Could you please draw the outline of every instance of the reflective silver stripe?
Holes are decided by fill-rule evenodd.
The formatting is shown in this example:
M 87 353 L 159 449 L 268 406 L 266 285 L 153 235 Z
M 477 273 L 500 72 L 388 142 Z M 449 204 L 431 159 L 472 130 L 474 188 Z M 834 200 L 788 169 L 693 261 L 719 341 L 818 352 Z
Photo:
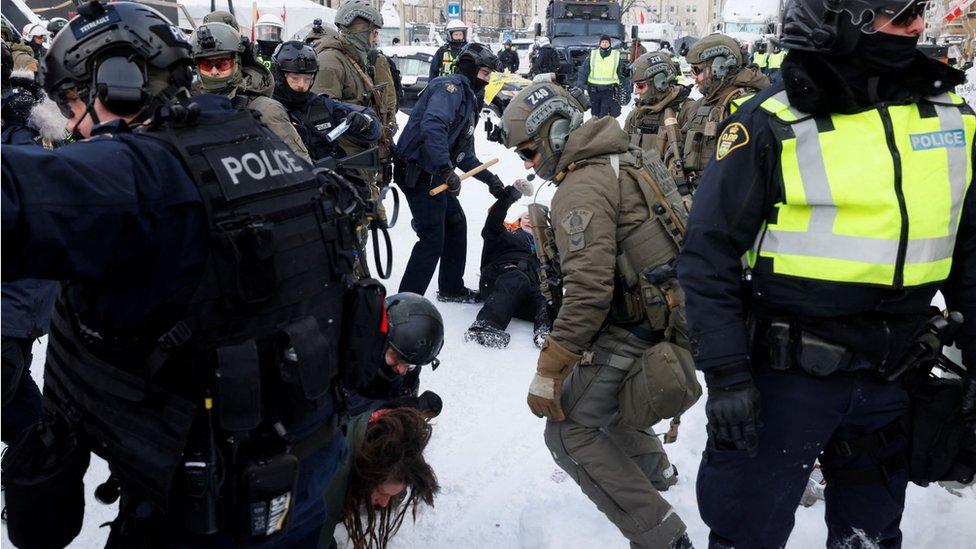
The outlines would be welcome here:
M 772 99 L 786 107 L 788 112 L 792 114 L 794 120 L 809 117 L 810 115 L 799 110 L 793 107 L 790 102 L 786 91 L 783 90 L 766 99 Z
M 954 226 L 949 235 L 940 237 L 919 239 L 909 239 L 906 251 L 906 264 L 918 264 L 938 261 L 950 258 L 953 253 L 956 237 L 956 232 Z
M 762 251 L 765 252 L 862 262 L 876 264 L 887 264 L 894 265 L 897 259 L 898 241 L 822 233 L 795 232 L 768 229 L 762 243 Z
M 968 156 L 972 146 L 971 142 L 965 147 L 945 147 L 947 156 L 948 172 L 952 202 L 947 231 L 951 235 L 955 235 L 958 225 L 958 220 L 963 202 L 967 183 L 966 175 L 968 166 Z M 944 131 L 955 129 L 965 129 L 962 113 L 959 108 L 939 105 L 934 105 L 940 122 L 940 129 Z M 951 100 L 948 94 L 944 94 L 946 102 Z
M 796 139 L 796 154 L 799 164 L 799 171 L 806 199 L 806 204 L 812 206 L 811 216 L 808 229 L 812 233 L 832 233 L 837 213 L 837 208 L 832 197 L 832 193 L 828 179 L 819 137 L 819 131 L 815 120 L 811 118 L 793 125 L 794 132 Z

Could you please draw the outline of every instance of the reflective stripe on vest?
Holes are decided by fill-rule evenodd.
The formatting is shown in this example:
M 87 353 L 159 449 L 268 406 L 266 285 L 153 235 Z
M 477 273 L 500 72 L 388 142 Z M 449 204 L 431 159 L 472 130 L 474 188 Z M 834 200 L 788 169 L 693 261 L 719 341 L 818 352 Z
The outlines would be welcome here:
M 452 53 L 450 49 L 446 49 L 442 58 L 442 60 L 440 69 L 439 76 L 444 76 L 451 75 L 455 74 L 454 58 Z
M 615 85 L 619 83 L 618 68 L 620 57 L 620 51 L 614 50 L 605 57 L 600 54 L 600 47 L 591 51 L 590 64 L 590 70 L 587 82 L 592 85 Z
M 924 285 L 945 280 L 949 274 L 963 200 L 972 177 L 972 151 L 976 117 L 958 96 L 950 93 L 928 98 L 917 104 L 882 107 L 851 115 L 834 114 L 829 118 L 815 118 L 791 107 L 785 90 L 763 101 L 761 107 L 789 127 L 787 132 L 776 132 L 781 152 L 780 165 L 785 199 L 774 206 L 777 210 L 758 235 L 748 262 L 758 269 L 769 269 L 770 263 L 757 262 L 757 258 L 771 258 L 771 273 L 825 281 L 899 287 Z

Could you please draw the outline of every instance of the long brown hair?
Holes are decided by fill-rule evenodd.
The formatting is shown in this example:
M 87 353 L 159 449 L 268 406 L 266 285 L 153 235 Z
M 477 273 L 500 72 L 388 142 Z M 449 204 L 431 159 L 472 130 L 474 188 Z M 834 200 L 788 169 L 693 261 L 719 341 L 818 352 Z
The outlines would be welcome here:
M 423 452 L 431 437 L 432 429 L 423 413 L 411 407 L 386 410 L 371 419 L 352 467 L 344 505 L 343 521 L 350 539 L 356 549 L 385 548 L 400 527 L 409 508 L 415 521 L 420 502 L 433 507 L 433 497 L 440 490 L 435 474 L 424 458 Z M 373 507 L 371 495 L 375 488 L 387 482 L 402 482 L 407 486 L 405 499 L 396 498 L 385 508 Z

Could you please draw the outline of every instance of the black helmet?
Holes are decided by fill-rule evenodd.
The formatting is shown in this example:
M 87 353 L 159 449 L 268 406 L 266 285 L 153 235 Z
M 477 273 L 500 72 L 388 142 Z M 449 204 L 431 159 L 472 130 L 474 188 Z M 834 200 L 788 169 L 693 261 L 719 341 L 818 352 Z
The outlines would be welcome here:
M 62 103 L 62 93 L 71 89 L 76 89 L 81 99 L 91 104 L 97 96 L 112 112 L 122 115 L 135 114 L 147 107 L 154 98 L 169 99 L 192 83 L 190 54 L 191 46 L 180 29 L 172 24 L 156 10 L 144 4 L 129 2 L 102 4 L 94 0 L 78 8 L 78 14 L 66 27 L 71 32 L 59 32 L 41 66 L 39 78 L 49 96 Z
M 274 53 L 274 57 L 277 67 L 280 72 L 284 72 L 308 74 L 316 74 L 319 69 L 317 58 L 314 50 L 310 45 L 300 41 L 288 41 L 280 44 L 276 49 Z
M 782 24 L 782 37 L 777 41 L 779 46 L 791 50 L 797 50 L 836 55 L 845 55 L 851 53 L 856 46 L 861 32 L 870 33 L 875 32 L 872 24 L 877 14 L 883 14 L 894 19 L 905 13 L 924 8 L 925 2 L 921 0 L 787 0 L 783 7 Z
M 60 17 L 56 17 L 51 19 L 48 23 L 46 28 L 51 35 L 52 39 L 68 24 L 68 20 L 64 18 Z
M 417 294 L 406 292 L 402 292 L 387 298 L 386 303 L 389 322 L 388 344 L 395 350 L 409 363 L 419 365 L 427 364 L 435 361 L 443 345 L 444 329 L 442 317 L 434 305 L 427 299 Z
M 460 63 L 464 60 L 468 60 L 477 67 L 487 67 L 494 71 L 499 70 L 500 64 L 498 57 L 489 47 L 483 44 L 472 42 L 464 46 L 459 52 L 456 58 L 456 63 Z

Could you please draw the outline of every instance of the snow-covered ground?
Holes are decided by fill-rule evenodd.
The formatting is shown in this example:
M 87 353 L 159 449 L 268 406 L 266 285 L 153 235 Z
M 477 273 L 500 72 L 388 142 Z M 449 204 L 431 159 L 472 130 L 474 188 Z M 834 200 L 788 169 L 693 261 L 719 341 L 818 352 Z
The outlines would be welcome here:
M 407 548 L 584 548 L 625 549 L 627 541 L 554 463 L 543 441 L 544 421 L 531 415 L 524 401 L 538 352 L 532 343 L 532 325 L 515 319 L 509 329 L 513 339 L 508 349 L 496 350 L 465 343 L 462 336 L 479 311 L 476 305 L 439 304 L 446 324 L 446 340 L 437 372 L 424 371 L 421 390 L 434 390 L 442 396 L 445 407 L 436 424 L 427 455 L 436 472 L 442 488 L 433 509 L 424 509 L 414 525 L 408 519 L 392 546 Z M 902 524 L 905 548 L 952 549 L 973 547 L 976 531 L 976 489 L 969 487 L 960 498 L 937 486 L 922 488 L 910 485 Z M 705 442 L 704 398 L 684 416 L 678 441 L 666 447 L 679 472 L 679 483 L 664 494 L 689 527 L 689 535 L 697 547 L 706 547 L 708 531 L 698 515 L 694 483 Z M 482 223 L 493 200 L 482 183 L 472 179 L 464 184 L 460 197 L 468 216 L 467 286 L 478 287 Z M 94 457 L 85 482 L 89 496 L 84 530 L 71 547 L 87 548 L 102 547 L 109 530 L 98 526 L 114 517 L 115 509 L 98 504 L 90 494 L 108 475 L 103 461 Z M 799 508 L 789 548 L 823 547 L 826 536 L 822 501 L 810 508 Z M 404 203 L 399 223 L 392 231 L 395 261 L 388 289 L 394 294 L 416 237 L 410 229 L 410 214 Z M 515 154 L 487 141 L 479 128 L 477 150 L 482 161 L 496 156 L 501 160 L 495 171 L 507 184 L 526 173 Z M 34 376 L 40 382 L 44 359 L 43 344 L 35 345 Z M 510 219 L 518 215 L 530 201 L 527 197 L 510 211 Z M 553 192 L 551 186 L 539 191 L 539 200 L 547 203 Z M 434 299 L 436 276 L 427 296 Z M 4 525 L 2 539 L 8 545 Z

